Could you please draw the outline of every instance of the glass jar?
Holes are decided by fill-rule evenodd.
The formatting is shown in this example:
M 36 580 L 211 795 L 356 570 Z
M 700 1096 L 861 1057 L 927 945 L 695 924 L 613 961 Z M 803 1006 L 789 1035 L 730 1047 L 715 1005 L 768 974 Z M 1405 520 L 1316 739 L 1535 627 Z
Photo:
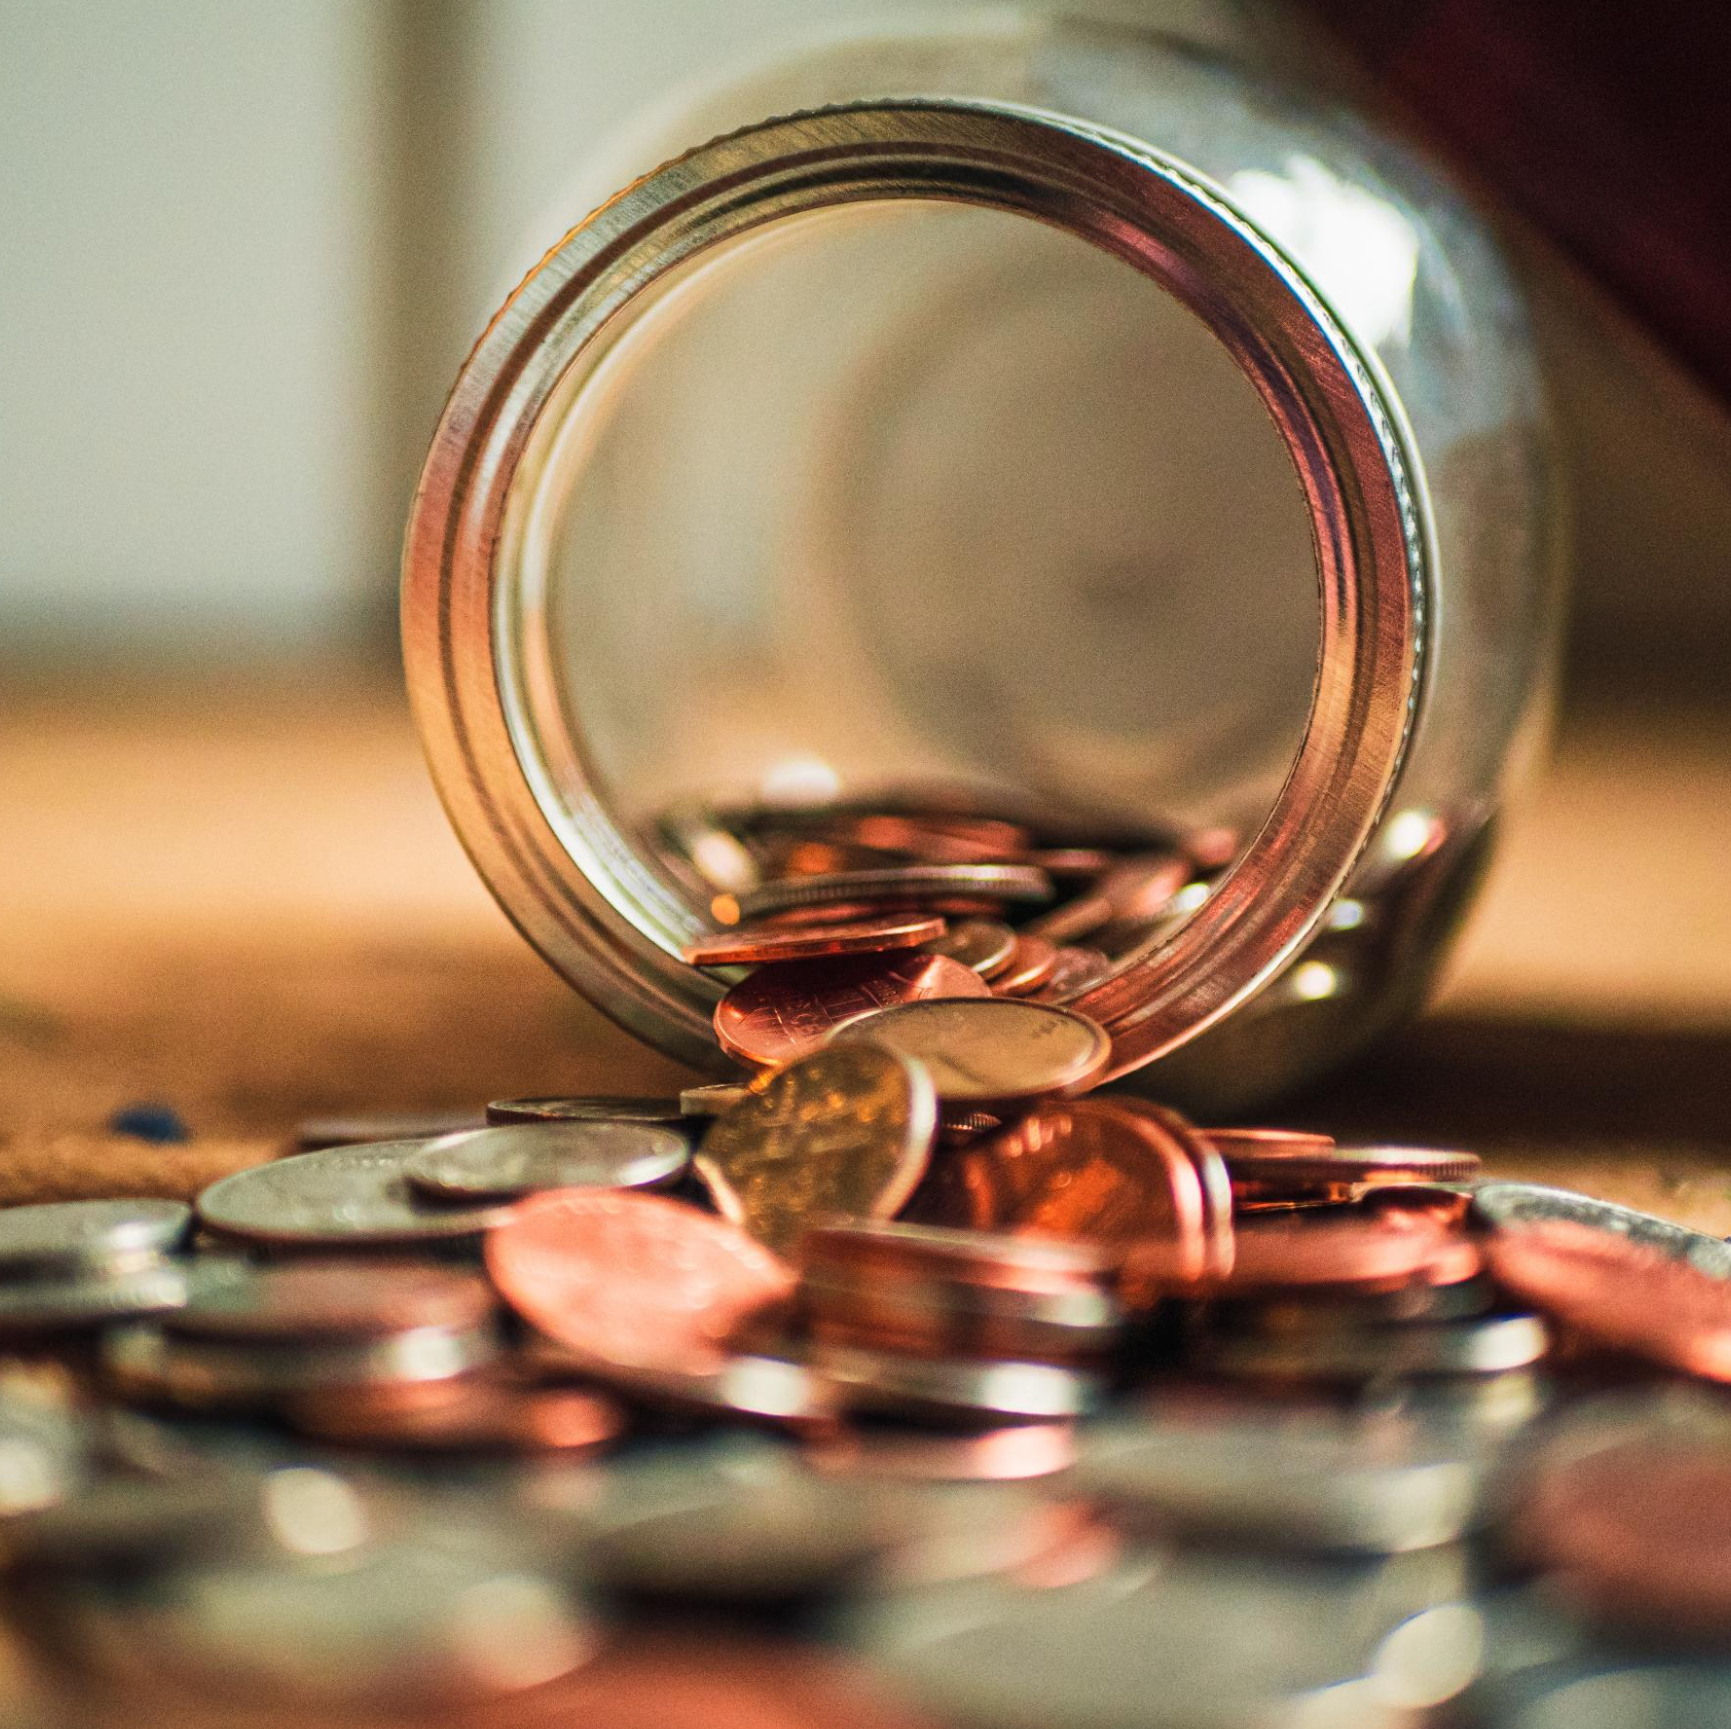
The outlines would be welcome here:
M 725 980 L 679 959 L 750 862 L 705 812 L 964 788 L 972 807 L 1060 812 L 1068 834 L 1230 831 L 1233 855 L 1074 1004 L 1112 1033 L 1115 1073 L 1201 1110 L 1240 1109 L 1341 1058 L 1422 997 L 1484 864 L 1500 805 L 1540 731 L 1558 623 L 1541 403 L 1521 301 L 1479 219 L 1427 166 L 1310 84 L 1241 55 L 1095 19 L 1021 12 L 819 44 L 687 105 L 664 134 L 687 153 L 637 179 L 554 246 L 497 314 L 458 377 L 418 490 L 406 545 L 404 619 L 410 693 L 442 797 L 472 858 L 517 926 L 582 993 L 664 1051 L 703 1069 L 722 1066 L 709 1025 Z

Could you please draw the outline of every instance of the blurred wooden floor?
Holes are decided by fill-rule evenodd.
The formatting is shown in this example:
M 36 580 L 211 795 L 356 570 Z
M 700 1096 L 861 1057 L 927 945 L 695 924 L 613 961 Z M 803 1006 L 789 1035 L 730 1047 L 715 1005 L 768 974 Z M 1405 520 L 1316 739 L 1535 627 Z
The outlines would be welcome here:
M 396 687 L 335 679 L 130 691 L 107 684 L 12 697 L 0 725 L 6 839 L 0 862 L 0 1199 L 108 1192 L 191 1193 L 213 1174 L 278 1152 L 300 1117 L 329 1111 L 472 1105 L 493 1096 L 565 1090 L 657 1090 L 681 1076 L 575 999 L 515 935 L 474 876 L 442 819 Z M 1497 1168 L 1561 1181 L 1731 1233 L 1731 718 L 1619 708 L 1569 722 L 1549 771 L 1508 826 L 1502 857 L 1434 1011 L 1348 1075 L 1293 1105 L 1290 1118 L 1351 1134 L 1479 1147 Z M 105 1131 L 115 1110 L 145 1100 L 173 1106 L 194 1131 L 184 1147 L 156 1147 Z

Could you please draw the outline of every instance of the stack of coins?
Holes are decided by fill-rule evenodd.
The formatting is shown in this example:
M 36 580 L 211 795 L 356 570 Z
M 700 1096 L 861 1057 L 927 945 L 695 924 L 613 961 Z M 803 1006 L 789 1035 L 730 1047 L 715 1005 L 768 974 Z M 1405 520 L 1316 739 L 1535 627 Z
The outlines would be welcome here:
M 172 1255 L 191 1230 L 191 1210 L 180 1203 L 160 1199 L 78 1201 L 24 1206 L 0 1212 L 0 1339 L 83 1331 L 126 1317 L 173 1309 L 185 1300 L 185 1280 Z

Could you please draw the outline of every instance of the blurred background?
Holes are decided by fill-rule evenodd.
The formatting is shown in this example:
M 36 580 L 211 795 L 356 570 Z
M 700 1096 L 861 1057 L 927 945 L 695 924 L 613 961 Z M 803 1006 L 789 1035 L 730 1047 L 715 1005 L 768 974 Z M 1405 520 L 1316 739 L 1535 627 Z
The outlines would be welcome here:
M 503 924 L 443 825 L 401 702 L 394 631 L 397 552 L 413 483 L 446 388 L 483 321 L 543 249 L 586 210 L 571 193 L 604 137 L 681 86 L 759 60 L 814 23 L 977 9 L 960 0 L 641 0 L 298 0 L 286 7 L 218 0 L 0 0 L 0 765 L 12 836 L 0 864 L 9 935 L 0 951 L 0 1130 L 11 1130 L 13 1180 L 40 1188 L 113 1149 L 106 1124 L 129 1099 L 167 1098 L 200 1132 L 212 1169 L 275 1143 L 297 1111 L 433 1103 L 667 1075 L 579 1006 Z M 1726 30 L 1665 2 L 1644 16 L 1640 54 L 1547 2 L 1484 7 L 1451 0 L 1387 9 L 1320 0 L 1368 92 L 1409 116 L 1497 206 L 1532 288 L 1569 471 L 1576 599 L 1556 764 L 1519 822 L 1444 1000 L 1457 1019 L 1367 1085 L 1420 1104 L 1468 1100 L 1488 1063 L 1555 1075 L 1547 1109 L 1576 1089 L 1568 1132 L 1709 1152 L 1731 1144 L 1717 1087 L 1731 1023 L 1731 905 L 1720 884 L 1731 736 L 1715 700 L 1731 635 L 1731 419 L 1722 396 L 1729 316 L 1711 317 L 1727 242 L 1714 57 Z M 1117 11 L 1228 37 L 1257 31 L 1263 8 L 1124 0 Z

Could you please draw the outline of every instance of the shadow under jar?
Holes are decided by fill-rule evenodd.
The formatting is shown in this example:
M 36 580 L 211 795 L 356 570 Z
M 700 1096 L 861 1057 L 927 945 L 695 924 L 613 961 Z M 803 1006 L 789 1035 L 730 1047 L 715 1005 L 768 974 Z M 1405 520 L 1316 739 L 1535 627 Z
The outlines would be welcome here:
M 669 842 L 679 813 L 873 806 L 936 787 L 951 808 L 1053 814 L 1064 833 L 1232 831 L 1236 854 L 1074 1004 L 1111 1032 L 1114 1072 L 1197 1109 L 1241 1109 L 1337 1061 L 1421 998 L 1480 873 L 1507 785 L 1537 743 L 1558 625 L 1544 429 L 1521 303 L 1478 219 L 1412 154 L 1291 79 L 1173 38 L 1071 20 L 996 14 L 973 25 L 815 46 L 690 105 L 671 129 L 684 143 L 726 133 L 634 181 L 551 250 L 493 320 L 457 380 L 416 497 L 405 556 L 405 645 L 415 714 L 452 821 L 505 910 L 554 966 L 605 1011 L 676 1058 L 720 1068 L 709 1022 L 723 979 L 680 961 L 731 872 Z

